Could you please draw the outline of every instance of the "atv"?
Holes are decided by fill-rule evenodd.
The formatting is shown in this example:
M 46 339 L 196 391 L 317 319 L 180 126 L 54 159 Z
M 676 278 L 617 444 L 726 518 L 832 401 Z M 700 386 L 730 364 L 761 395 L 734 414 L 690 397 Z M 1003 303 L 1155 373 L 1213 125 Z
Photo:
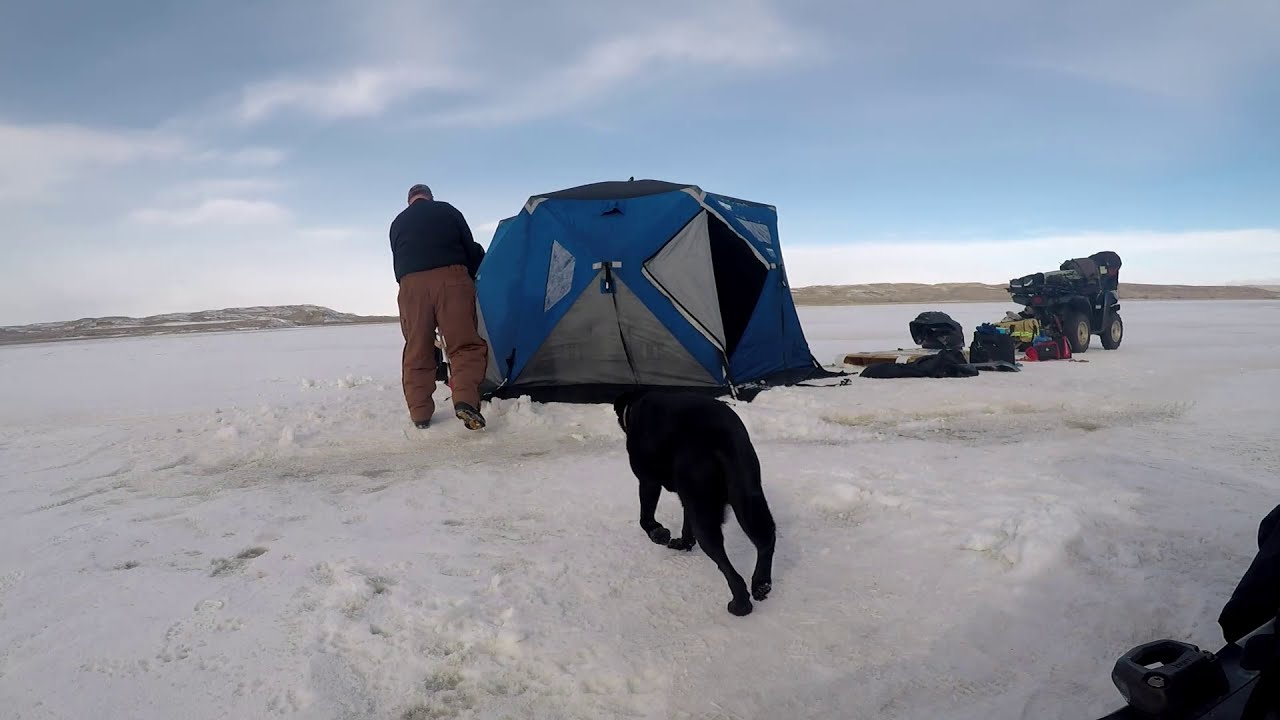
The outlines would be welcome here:
M 1011 280 L 1007 289 L 1014 302 L 1024 306 L 1020 316 L 1037 319 L 1045 330 L 1056 336 L 1065 336 L 1073 354 L 1087 352 L 1093 335 L 1099 335 L 1104 348 L 1110 350 L 1119 348 L 1123 337 L 1123 323 L 1119 314 L 1118 279 L 1121 260 L 1116 252 L 1104 251 L 1085 258 L 1065 260 L 1057 271 L 1040 272 Z

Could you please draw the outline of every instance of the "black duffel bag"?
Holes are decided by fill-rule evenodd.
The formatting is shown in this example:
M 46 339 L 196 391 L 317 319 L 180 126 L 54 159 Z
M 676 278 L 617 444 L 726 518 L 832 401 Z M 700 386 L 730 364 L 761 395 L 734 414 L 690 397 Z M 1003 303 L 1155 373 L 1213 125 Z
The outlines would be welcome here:
M 970 348 L 969 361 L 973 363 L 982 363 L 1003 361 L 1012 363 L 1016 361 L 1017 341 L 1011 334 L 1003 332 L 990 324 L 986 324 L 975 330 Z
M 964 332 L 960 324 L 944 312 L 929 311 L 919 314 L 917 318 L 908 324 L 913 341 L 922 348 L 938 350 L 963 348 L 965 344 Z

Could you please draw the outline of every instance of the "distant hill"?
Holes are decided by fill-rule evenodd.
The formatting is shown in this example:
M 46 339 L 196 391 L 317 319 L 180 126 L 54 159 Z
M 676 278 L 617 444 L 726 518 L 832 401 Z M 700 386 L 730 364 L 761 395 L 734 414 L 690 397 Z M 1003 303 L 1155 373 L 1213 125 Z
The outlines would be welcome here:
M 797 304 L 813 306 L 918 303 L 1011 302 L 1005 286 L 975 283 L 914 284 L 908 283 L 891 284 L 831 285 L 796 287 L 790 289 Z M 1121 301 L 1128 300 L 1251 300 L 1280 299 L 1280 288 L 1271 288 L 1244 286 L 1200 286 L 1121 283 L 1119 290 Z
M 338 312 L 328 308 L 314 305 L 290 305 L 284 306 L 232 308 L 160 315 L 138 318 L 115 316 L 17 326 L 0 327 L 0 345 L 84 339 L 201 333 L 223 331 L 255 330 L 330 325 L 342 325 L 399 322 L 396 316 L 362 316 Z
M 69 340 L 291 328 L 327 325 L 398 323 L 397 316 L 364 316 L 340 312 L 317 305 L 287 305 L 246 307 L 159 315 L 140 318 L 112 316 L 18 326 L 0 327 L 0 346 Z M 792 293 L 798 305 L 825 306 L 920 303 L 920 304 L 1010 302 L 1005 286 L 974 283 L 919 284 L 892 283 L 852 285 L 795 287 Z M 1280 299 L 1280 287 L 1156 285 L 1123 283 L 1120 288 L 1121 300 L 1256 300 Z

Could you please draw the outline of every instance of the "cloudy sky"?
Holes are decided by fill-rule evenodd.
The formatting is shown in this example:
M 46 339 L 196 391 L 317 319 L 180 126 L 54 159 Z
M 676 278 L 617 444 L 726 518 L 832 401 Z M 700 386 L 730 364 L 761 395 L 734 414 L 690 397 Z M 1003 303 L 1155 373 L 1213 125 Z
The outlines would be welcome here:
M 108 314 L 142 314 L 252 304 L 315 303 L 359 313 L 395 312 L 387 230 L 411 183 L 425 182 L 463 211 L 482 241 L 531 194 L 598 180 L 657 177 L 776 205 L 793 283 L 1002 280 L 1102 248 L 1123 253 L 1126 279 L 1137 282 L 1221 283 L 1280 279 L 1280 4 L 1271 0 L 1078 0 L 1074 2 L 790 0 L 459 2 L 283 0 L 262 3 L 47 0 L 0 3 L 0 325 Z

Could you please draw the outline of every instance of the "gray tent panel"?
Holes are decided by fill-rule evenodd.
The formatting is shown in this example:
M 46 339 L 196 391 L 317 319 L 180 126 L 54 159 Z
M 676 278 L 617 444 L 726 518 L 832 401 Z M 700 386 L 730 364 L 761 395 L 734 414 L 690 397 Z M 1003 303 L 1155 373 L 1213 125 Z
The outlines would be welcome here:
M 504 370 L 498 363 L 492 343 L 487 342 L 488 334 L 486 329 L 483 311 L 477 298 L 476 306 L 477 328 L 480 338 L 485 338 L 488 346 L 488 355 L 486 371 L 483 383 L 495 387 L 501 383 Z
M 600 270 L 540 346 L 513 384 L 521 385 L 558 384 L 631 384 L 633 378 L 619 330 L 612 296 L 598 292 L 598 287 L 604 271 Z
M 719 384 L 623 282 L 615 278 L 618 316 L 635 371 L 636 382 L 647 385 L 714 386 Z
M 634 293 L 614 276 L 615 294 L 601 293 L 598 288 L 605 272 L 601 269 L 540 346 L 518 377 L 510 383 L 514 386 L 555 385 L 614 385 L 651 384 L 696 386 L 717 384 L 714 378 L 689 354 Z
M 651 259 L 645 263 L 645 269 L 658 287 L 694 325 L 723 351 L 725 347 L 725 336 L 712 259 L 706 211 L 701 211 Z

